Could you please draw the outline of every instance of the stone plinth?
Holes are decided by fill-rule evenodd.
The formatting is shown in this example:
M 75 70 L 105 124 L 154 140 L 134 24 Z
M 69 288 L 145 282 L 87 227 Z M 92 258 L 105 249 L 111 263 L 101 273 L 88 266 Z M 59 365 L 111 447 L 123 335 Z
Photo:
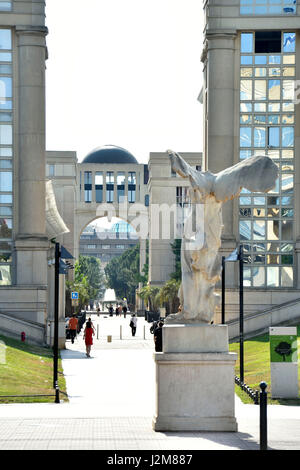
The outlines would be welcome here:
M 237 425 L 234 410 L 234 367 L 237 354 L 228 352 L 228 331 L 226 325 L 213 326 L 209 325 L 164 325 L 163 330 L 163 353 L 155 353 L 154 357 L 156 364 L 156 413 L 153 420 L 153 428 L 157 431 L 237 431 Z

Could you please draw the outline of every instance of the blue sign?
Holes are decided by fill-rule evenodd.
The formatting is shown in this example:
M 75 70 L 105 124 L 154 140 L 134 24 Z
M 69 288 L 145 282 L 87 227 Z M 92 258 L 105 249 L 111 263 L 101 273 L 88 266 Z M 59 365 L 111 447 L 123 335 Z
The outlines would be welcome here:
M 77 292 L 72 292 L 71 295 L 71 299 L 74 300 L 78 300 L 79 298 L 79 293 Z

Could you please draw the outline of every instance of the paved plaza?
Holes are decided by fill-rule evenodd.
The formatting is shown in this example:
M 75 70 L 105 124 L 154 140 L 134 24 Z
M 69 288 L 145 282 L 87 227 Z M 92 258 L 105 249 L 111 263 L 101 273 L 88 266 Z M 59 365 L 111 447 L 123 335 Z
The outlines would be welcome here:
M 86 357 L 82 332 L 76 339 L 74 345 L 67 341 L 66 350 L 62 351 L 63 366 L 69 399 L 68 403 L 0 405 L 0 450 L 53 450 L 160 451 L 175 451 L 182 454 L 186 451 L 207 450 L 259 450 L 259 407 L 255 405 L 244 405 L 236 398 L 236 416 L 238 423 L 238 432 L 153 432 L 152 427 L 152 420 L 155 410 L 155 371 L 153 357 L 154 348 L 153 337 L 149 332 L 150 325 L 142 318 L 138 318 L 137 337 L 132 337 L 129 325 L 130 317 L 125 318 L 92 315 L 96 332 L 91 358 Z M 268 406 L 268 443 L 271 450 L 295 450 L 300 448 L 300 407 Z M 107 341 L 108 335 L 112 335 L 112 342 Z

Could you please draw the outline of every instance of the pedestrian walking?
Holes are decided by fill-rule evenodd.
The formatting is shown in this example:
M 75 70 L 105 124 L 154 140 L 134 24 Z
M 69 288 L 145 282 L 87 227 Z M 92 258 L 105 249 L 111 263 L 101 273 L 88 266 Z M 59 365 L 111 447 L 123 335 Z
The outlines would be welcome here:
M 113 316 L 113 307 L 111 304 L 109 307 L 109 316 Z
M 155 351 L 158 352 L 162 352 L 162 330 L 164 323 L 161 321 L 158 322 L 158 326 L 159 327 L 155 328 L 154 333 Z
M 122 308 L 124 316 L 124 318 L 126 318 L 127 308 L 125 304 Z
M 135 336 L 136 332 L 137 324 L 137 318 L 134 313 L 133 315 L 132 313 L 131 322 L 130 320 L 130 325 L 132 332 L 132 336 Z
M 85 340 L 86 350 L 86 356 L 89 357 L 90 357 L 91 347 L 93 344 L 93 336 L 95 333 L 95 331 L 92 323 L 90 317 L 86 323 L 83 338 Z
M 69 321 L 68 328 L 69 326 L 70 337 L 72 344 L 74 344 L 74 340 L 76 337 L 78 326 L 78 320 L 75 315 L 74 313 Z

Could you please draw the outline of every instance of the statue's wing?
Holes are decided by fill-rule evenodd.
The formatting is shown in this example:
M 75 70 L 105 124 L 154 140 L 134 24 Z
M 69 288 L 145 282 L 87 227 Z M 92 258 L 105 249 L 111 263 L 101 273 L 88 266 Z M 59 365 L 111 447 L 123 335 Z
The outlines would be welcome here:
M 238 195 L 242 188 L 245 188 L 252 192 L 267 192 L 274 187 L 278 176 L 278 169 L 274 162 L 268 156 L 254 156 L 242 161 L 235 165 L 222 171 L 215 175 L 214 192 L 216 199 L 223 202 Z
M 211 178 L 213 178 L 213 174 L 209 174 L 210 178 L 204 173 L 193 168 L 177 153 L 171 150 L 166 151 L 169 155 L 171 162 L 171 166 L 173 170 L 183 178 L 189 178 L 192 187 L 199 190 L 203 193 L 209 193 L 211 186 Z

